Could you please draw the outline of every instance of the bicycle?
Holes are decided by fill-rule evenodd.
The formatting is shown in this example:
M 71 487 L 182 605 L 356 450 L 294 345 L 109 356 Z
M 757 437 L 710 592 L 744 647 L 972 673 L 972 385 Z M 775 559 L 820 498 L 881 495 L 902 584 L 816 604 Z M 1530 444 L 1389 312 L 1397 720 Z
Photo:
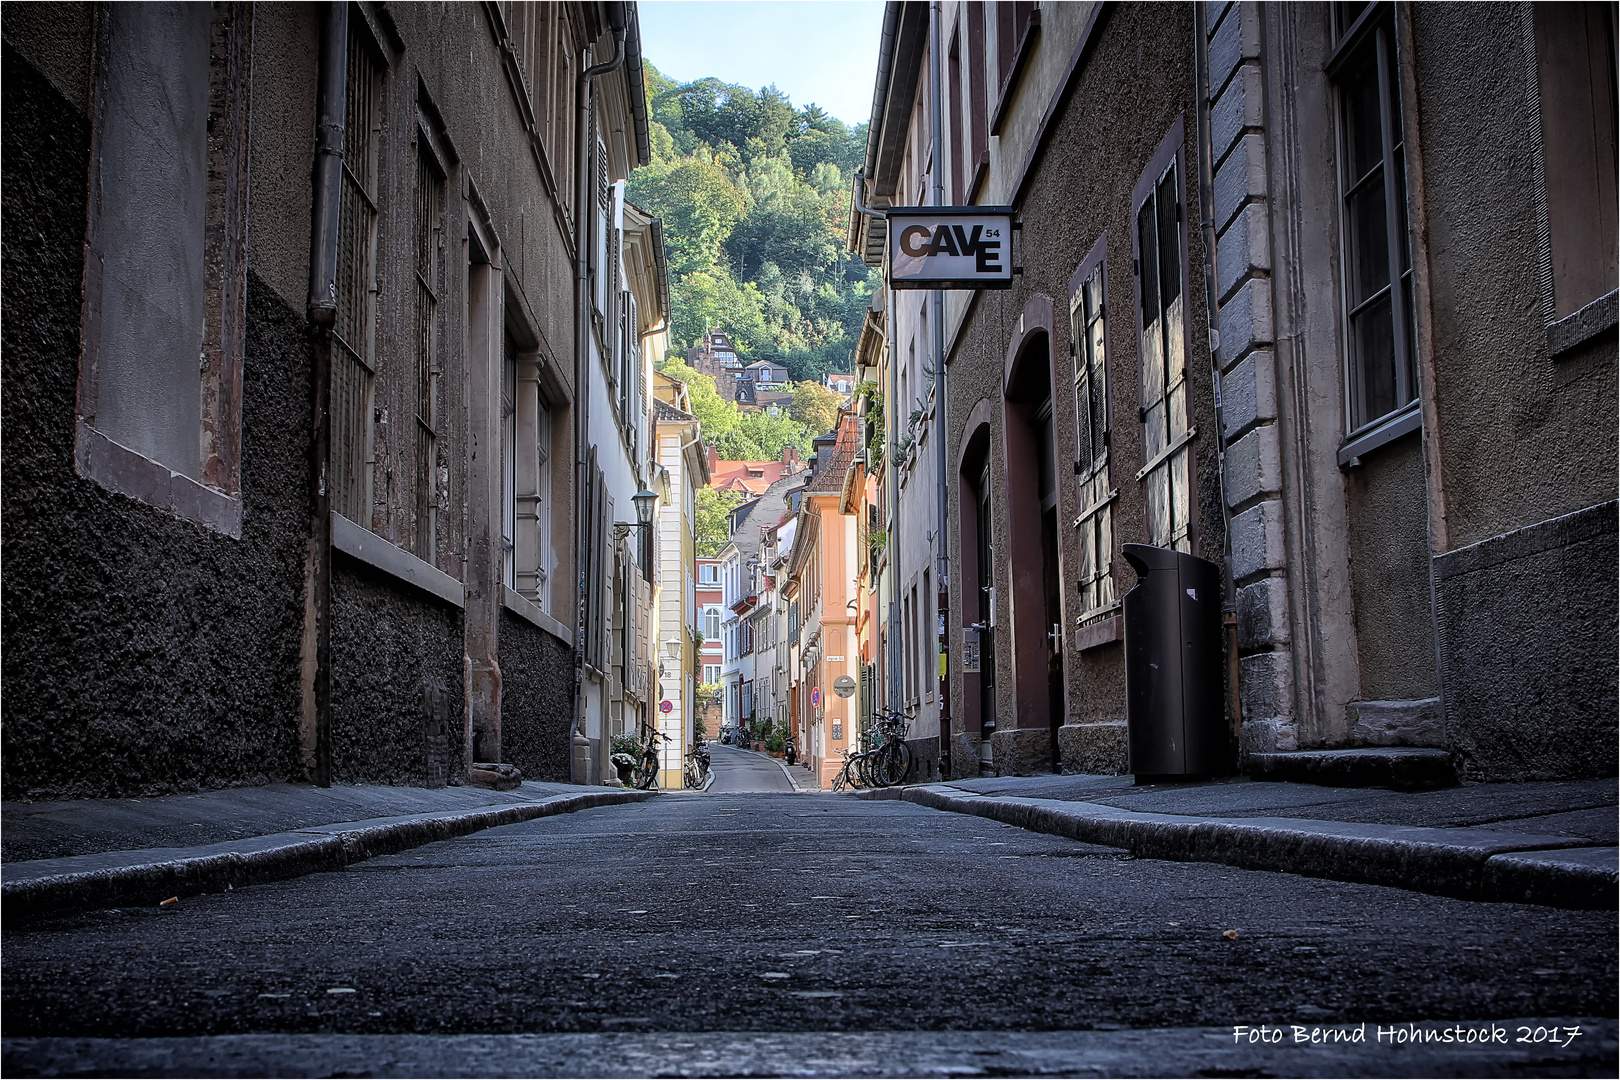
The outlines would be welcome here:
M 891 786 L 902 783 L 909 774 L 912 763 L 912 755 L 905 738 L 910 719 L 901 712 L 880 712 L 877 717 L 879 743 L 873 752 L 877 780 L 881 786 Z
M 684 778 L 687 789 L 700 789 L 706 781 L 711 771 L 711 760 L 707 746 L 699 739 L 687 753 L 684 769 Z
M 640 759 L 634 770 L 633 785 L 638 790 L 658 790 L 660 767 L 657 745 L 657 741 L 667 741 L 668 737 L 653 729 L 648 729 L 646 740 L 641 745 Z
M 846 787 L 861 788 L 872 786 L 866 773 L 866 765 L 869 755 L 865 753 L 853 753 L 847 748 L 843 748 L 841 752 L 845 759 L 840 771 L 835 775 L 832 784 L 832 792 L 842 792 Z

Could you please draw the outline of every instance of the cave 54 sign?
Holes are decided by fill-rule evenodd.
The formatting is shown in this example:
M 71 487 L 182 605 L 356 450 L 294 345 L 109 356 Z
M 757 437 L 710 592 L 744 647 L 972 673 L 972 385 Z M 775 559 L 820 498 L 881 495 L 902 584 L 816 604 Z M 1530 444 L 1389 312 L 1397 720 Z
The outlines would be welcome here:
M 931 289 L 1005 288 L 1011 285 L 1013 216 L 1010 208 L 974 206 L 896 207 L 886 211 L 889 243 L 890 282 L 894 288 Z

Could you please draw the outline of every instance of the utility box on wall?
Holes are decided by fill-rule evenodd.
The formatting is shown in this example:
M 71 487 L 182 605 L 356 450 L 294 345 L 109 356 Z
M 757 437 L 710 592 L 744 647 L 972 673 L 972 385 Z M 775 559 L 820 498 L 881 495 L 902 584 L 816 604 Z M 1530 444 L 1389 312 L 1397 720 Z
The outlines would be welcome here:
M 1140 579 L 1123 599 L 1127 716 L 1130 768 L 1139 784 L 1155 778 L 1217 775 L 1230 771 L 1230 746 L 1222 696 L 1221 633 L 1221 569 L 1213 563 L 1182 552 L 1140 544 L 1124 544 L 1121 551 Z

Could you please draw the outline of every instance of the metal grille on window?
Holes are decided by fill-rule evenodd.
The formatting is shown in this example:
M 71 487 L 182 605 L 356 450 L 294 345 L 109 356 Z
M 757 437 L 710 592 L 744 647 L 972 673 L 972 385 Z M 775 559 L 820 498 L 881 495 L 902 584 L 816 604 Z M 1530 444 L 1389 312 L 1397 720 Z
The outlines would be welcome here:
M 1417 390 L 1413 352 L 1412 281 L 1406 217 L 1401 108 L 1390 28 L 1378 8 L 1366 15 L 1377 24 L 1351 24 L 1353 11 L 1340 12 L 1341 30 L 1353 32 L 1332 62 L 1339 95 L 1341 228 L 1344 303 L 1346 312 L 1346 385 L 1348 433 L 1353 434 L 1416 402 Z
M 365 525 L 366 461 L 370 435 L 372 382 L 374 372 L 375 248 L 377 213 L 377 148 L 379 89 L 378 66 L 358 38 L 350 37 L 345 127 L 345 148 L 340 200 L 337 299 L 330 406 L 332 423 L 329 468 L 332 509 L 354 521 Z
M 1102 619 L 1118 607 L 1112 571 L 1113 535 L 1113 503 L 1119 492 L 1111 488 L 1110 445 L 1103 303 L 1104 267 L 1100 262 L 1072 297 L 1070 305 L 1071 348 L 1073 352 L 1077 422 L 1079 502 L 1081 509 L 1075 523 L 1079 533 L 1079 563 L 1078 586 L 1080 605 L 1077 627 Z
M 1140 420 L 1142 425 L 1144 465 L 1135 478 L 1144 484 L 1149 542 L 1155 545 L 1190 552 L 1192 457 L 1190 442 L 1196 432 L 1189 422 L 1184 321 L 1184 298 L 1181 287 L 1182 265 L 1180 179 L 1176 163 L 1169 165 L 1138 210 L 1136 220 L 1141 329 L 1140 362 Z
M 439 281 L 442 192 L 442 179 L 430 152 L 424 145 L 418 152 L 415 211 L 415 259 L 416 281 L 415 328 L 416 441 L 415 450 L 415 552 L 422 560 L 433 561 L 437 501 L 435 480 L 437 468 L 436 439 L 437 413 L 436 389 L 440 371 L 436 348 L 437 285 Z

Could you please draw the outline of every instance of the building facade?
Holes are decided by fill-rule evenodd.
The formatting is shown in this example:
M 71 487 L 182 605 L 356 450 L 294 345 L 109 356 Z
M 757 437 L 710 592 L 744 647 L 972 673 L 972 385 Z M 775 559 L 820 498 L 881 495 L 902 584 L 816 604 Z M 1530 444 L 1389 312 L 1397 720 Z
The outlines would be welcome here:
M 1614 770 L 1615 470 L 1610 444 L 1615 361 L 1613 9 L 1596 5 L 1446 8 L 1406 5 L 1180 5 L 890 3 L 864 173 L 852 201 L 851 248 L 880 265 L 887 242 L 885 206 L 1009 206 L 1018 224 L 1015 280 L 1007 290 L 889 293 L 868 326 L 880 323 L 886 457 L 877 494 L 890 538 L 877 572 L 887 616 L 883 696 L 938 733 L 950 773 L 1127 770 L 1121 598 L 1135 583 L 1120 547 L 1133 542 L 1186 551 L 1222 568 L 1231 763 L 1262 771 L 1349 748 L 1427 750 L 1470 779 L 1585 776 Z M 1478 116 L 1502 116 L 1482 139 Z
M 128 794 L 295 780 L 436 785 L 482 780 L 494 764 L 536 779 L 576 779 L 580 593 L 582 398 L 582 345 L 593 335 L 599 363 L 614 353 L 585 302 L 618 278 L 606 245 L 616 182 L 648 154 L 635 6 L 591 3 L 397 7 L 362 3 L 270 8 L 247 5 L 86 5 L 6 13 L 4 217 L 13 234 L 41 237 L 25 257 L 7 256 L 6 300 L 50 313 L 41 321 L 6 318 L 4 390 L 8 577 L 4 788 L 7 799 Z M 655 257 L 628 288 L 657 319 Z

